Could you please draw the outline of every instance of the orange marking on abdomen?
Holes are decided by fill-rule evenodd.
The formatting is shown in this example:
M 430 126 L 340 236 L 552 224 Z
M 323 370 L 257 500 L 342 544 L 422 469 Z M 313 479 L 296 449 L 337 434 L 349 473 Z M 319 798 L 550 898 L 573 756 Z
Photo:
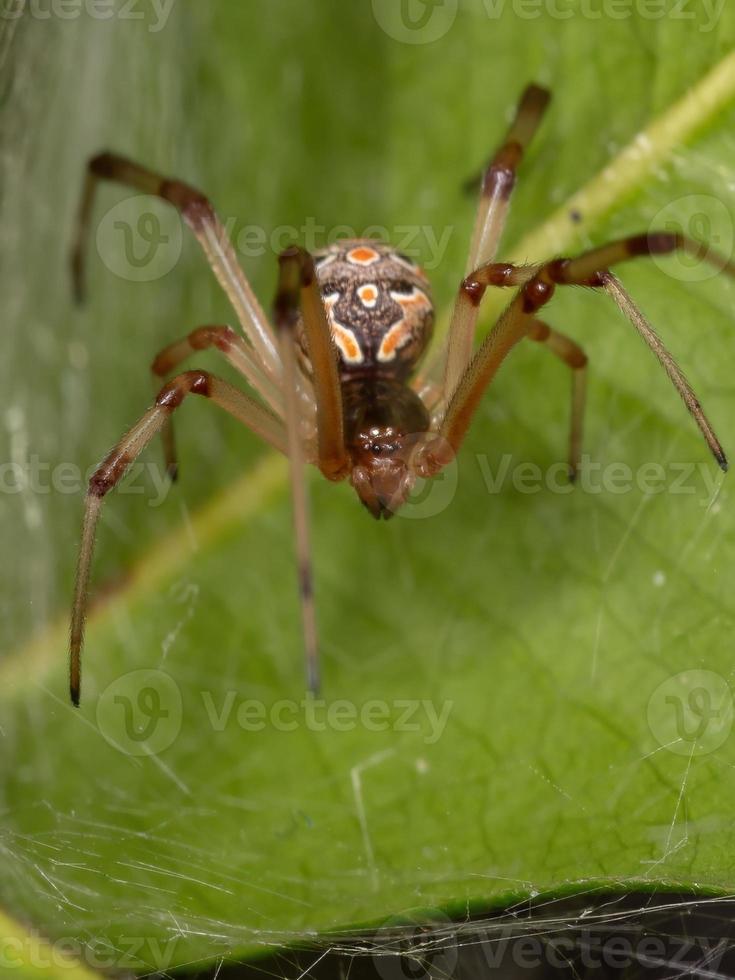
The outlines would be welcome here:
M 355 364 L 363 362 L 363 354 L 353 332 L 350 330 L 333 321 L 332 326 L 334 339 L 346 363 Z
M 378 291 L 375 285 L 371 284 L 366 284 L 357 289 L 358 296 L 364 306 L 371 308 L 376 305 L 378 297 Z
M 355 264 L 366 265 L 371 264 L 379 259 L 379 253 L 372 248 L 365 246 L 359 246 L 349 251 L 347 255 L 347 260 Z
M 396 350 L 407 342 L 410 338 L 410 331 L 403 320 L 396 324 L 387 332 L 382 341 L 378 353 L 378 360 L 383 361 L 391 360 L 395 355 Z
M 424 292 L 415 286 L 410 294 L 405 294 L 394 291 L 390 292 L 392 297 L 403 309 L 407 313 L 413 310 L 419 310 L 426 309 L 427 313 L 431 308 L 431 304 L 428 298 Z

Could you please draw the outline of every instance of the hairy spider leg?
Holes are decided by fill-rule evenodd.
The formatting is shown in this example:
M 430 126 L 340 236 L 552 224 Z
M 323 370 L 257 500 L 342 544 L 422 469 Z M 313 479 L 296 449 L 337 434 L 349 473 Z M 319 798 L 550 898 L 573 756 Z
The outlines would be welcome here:
M 488 286 L 522 287 L 478 350 L 454 391 L 438 430 L 440 438 L 435 447 L 426 446 L 422 466 L 427 473 L 436 473 L 458 451 L 483 394 L 510 350 L 528 334 L 537 313 L 552 297 L 557 285 L 575 285 L 604 289 L 635 328 L 660 362 L 700 429 L 713 455 L 722 469 L 727 470 L 726 456 L 697 398 L 673 357 L 617 279 L 609 271 L 608 266 L 640 256 L 668 254 L 679 250 L 704 260 L 720 271 L 735 277 L 735 265 L 705 243 L 696 242 L 678 233 L 652 232 L 622 238 L 583 253 L 575 258 L 561 258 L 533 266 L 515 266 L 505 263 L 487 263 L 464 280 L 462 288 L 477 309 Z
M 128 468 L 156 434 L 160 432 L 166 421 L 188 395 L 196 394 L 210 399 L 264 440 L 285 454 L 288 448 L 283 422 L 268 409 L 225 381 L 204 371 L 193 370 L 180 374 L 165 385 L 158 394 L 154 404 L 122 438 L 100 464 L 90 478 L 85 504 L 82 537 L 77 567 L 70 631 L 70 692 L 72 703 L 79 705 L 81 677 L 81 652 L 83 644 L 89 581 L 97 525 L 103 498 L 121 480 Z

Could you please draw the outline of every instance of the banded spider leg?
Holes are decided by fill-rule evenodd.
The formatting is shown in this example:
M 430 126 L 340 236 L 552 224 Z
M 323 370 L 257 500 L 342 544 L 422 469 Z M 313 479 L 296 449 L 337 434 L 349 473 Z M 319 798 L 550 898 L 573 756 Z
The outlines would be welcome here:
M 81 679 L 81 652 L 83 647 L 89 580 L 97 525 L 103 498 L 121 480 L 128 468 L 156 434 L 162 431 L 168 419 L 188 395 L 195 394 L 208 398 L 281 452 L 287 453 L 286 433 L 282 421 L 267 408 L 225 381 L 204 371 L 194 370 L 180 374 L 162 388 L 153 405 L 123 437 L 92 474 L 86 495 L 81 544 L 77 567 L 70 631 L 70 695 L 73 703 L 79 706 Z
M 610 266 L 641 256 L 663 255 L 681 251 L 708 263 L 719 271 L 735 278 L 735 264 L 704 243 L 697 242 L 675 232 L 652 232 L 627 237 L 590 250 L 574 258 L 561 258 L 526 267 L 491 262 L 479 267 L 461 285 L 468 322 L 474 332 L 482 298 L 488 286 L 521 287 L 470 361 L 448 400 L 437 429 L 439 437 L 434 445 L 427 444 L 419 464 L 426 475 L 438 472 L 458 451 L 482 397 L 508 353 L 525 337 L 545 343 L 568 363 L 575 375 L 585 369 L 586 358 L 579 347 L 538 320 L 537 314 L 551 299 L 557 286 L 572 285 L 601 289 L 609 295 L 655 355 L 694 419 L 719 466 L 726 472 L 728 466 L 725 453 L 699 401 L 672 355 L 619 281 L 609 270 Z M 574 478 L 579 460 L 584 394 L 583 386 L 575 386 L 574 392 L 569 462 L 570 476 Z
M 238 263 L 224 227 L 206 196 L 180 181 L 168 179 L 119 156 L 104 152 L 91 160 L 85 182 L 72 256 L 72 273 L 77 299 L 84 296 L 85 256 L 96 186 L 104 178 L 162 198 L 176 207 L 200 243 L 217 278 L 233 305 L 245 335 L 241 337 L 227 326 L 202 326 L 160 352 L 152 364 L 153 376 L 162 380 L 195 351 L 214 346 L 236 367 L 262 399 L 262 403 L 206 371 L 186 371 L 164 384 L 153 405 L 119 442 L 92 474 L 87 492 L 70 627 L 70 693 L 73 704 L 80 704 L 81 662 L 92 555 L 102 499 L 120 480 L 129 466 L 159 431 L 163 435 L 167 469 L 175 478 L 177 467 L 170 416 L 189 393 L 209 398 L 276 449 L 289 456 L 308 682 L 312 691 L 318 688 L 317 644 L 303 462 L 314 462 L 329 479 L 342 479 L 347 464 L 342 435 L 342 410 L 336 366 L 337 358 L 309 254 L 297 249 L 288 250 L 281 258 L 281 273 L 276 300 L 277 339 Z M 312 369 L 311 387 L 297 369 L 293 329 L 300 310 Z M 318 423 L 317 449 L 313 454 L 303 433 L 313 425 L 313 415 Z

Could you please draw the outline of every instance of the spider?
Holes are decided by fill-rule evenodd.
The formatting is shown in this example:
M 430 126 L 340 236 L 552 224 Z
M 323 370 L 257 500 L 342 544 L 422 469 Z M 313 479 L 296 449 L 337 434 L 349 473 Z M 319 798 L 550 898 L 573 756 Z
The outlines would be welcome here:
M 177 466 L 170 416 L 190 393 L 208 398 L 289 459 L 301 612 L 308 686 L 313 693 L 319 688 L 317 636 L 303 463 L 312 463 L 332 482 L 348 479 L 372 516 L 387 519 L 405 503 L 417 479 L 433 477 L 456 456 L 483 396 L 506 356 L 524 337 L 543 345 L 569 367 L 573 378 L 568 473 L 573 481 L 580 458 L 588 357 L 574 341 L 538 317 L 559 286 L 574 285 L 605 291 L 655 354 L 692 415 L 722 470 L 727 469 L 726 456 L 698 401 L 670 353 L 609 268 L 624 259 L 683 251 L 735 276 L 735 265 L 703 244 L 675 232 L 651 232 L 629 236 L 578 255 L 522 266 L 495 261 L 521 159 L 547 108 L 551 93 L 534 83 L 523 91 L 507 136 L 485 169 L 465 274 L 457 292 L 447 336 L 438 361 L 440 380 L 432 380 L 432 370 L 415 371 L 431 337 L 434 317 L 429 282 L 419 266 L 387 244 L 373 239 L 342 240 L 312 255 L 295 245 L 279 254 L 279 275 L 271 325 L 238 263 L 224 227 L 206 196 L 179 180 L 167 179 L 108 151 L 89 160 L 71 260 L 77 298 L 83 295 L 84 259 L 96 187 L 100 180 L 114 181 L 161 198 L 175 206 L 199 242 L 214 273 L 237 314 L 243 335 L 224 325 L 202 326 L 160 352 L 151 365 L 159 384 L 194 352 L 213 346 L 244 376 L 256 398 L 204 370 L 185 370 L 162 385 L 154 403 L 95 469 L 87 491 L 70 629 L 70 696 L 76 706 L 80 696 L 80 665 L 93 546 L 102 500 L 155 435 L 162 433 L 168 473 L 175 479 Z M 488 287 L 516 288 L 511 300 L 480 347 L 473 350 L 480 303 Z

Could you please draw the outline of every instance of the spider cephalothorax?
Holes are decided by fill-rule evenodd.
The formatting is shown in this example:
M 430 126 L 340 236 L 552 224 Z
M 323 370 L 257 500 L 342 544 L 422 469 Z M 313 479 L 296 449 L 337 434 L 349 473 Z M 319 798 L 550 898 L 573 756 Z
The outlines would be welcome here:
M 313 463 L 330 480 L 348 479 L 374 517 L 389 517 L 406 502 L 416 475 L 432 477 L 456 456 L 483 395 L 509 352 L 524 338 L 543 344 L 571 369 L 573 379 L 569 471 L 573 480 L 580 457 L 587 360 L 579 345 L 538 317 L 559 286 L 576 285 L 606 292 L 656 355 L 693 416 L 722 469 L 728 466 L 722 449 L 696 397 L 669 352 L 609 268 L 624 259 L 682 250 L 734 276 L 735 265 L 704 244 L 674 232 L 650 232 L 609 243 L 570 259 L 553 259 L 527 267 L 495 262 L 520 159 L 547 108 L 549 92 L 533 84 L 525 90 L 509 132 L 485 170 L 464 279 L 457 290 L 446 342 L 429 368 L 414 371 L 431 337 L 433 312 L 429 283 L 420 267 L 385 243 L 364 239 L 339 242 L 313 255 L 294 246 L 282 252 L 273 324 L 267 318 L 239 264 L 225 229 L 205 195 L 180 181 L 167 179 L 115 154 L 102 153 L 89 163 L 72 263 L 78 296 L 82 291 L 83 257 L 96 185 L 100 179 L 113 180 L 161 197 L 176 207 L 197 238 L 238 317 L 243 334 L 221 325 L 200 327 L 162 351 L 152 364 L 157 379 L 167 377 L 194 351 L 213 346 L 245 377 L 256 398 L 205 371 L 181 372 L 164 385 L 150 409 L 98 466 L 89 483 L 72 615 L 70 689 L 73 702 L 79 701 L 80 669 L 88 581 L 97 520 L 103 498 L 156 433 L 163 433 L 169 473 L 177 472 L 170 416 L 189 393 L 209 398 L 290 459 L 303 626 L 310 688 L 318 686 L 317 648 L 303 462 Z M 487 287 L 516 287 L 515 295 L 480 346 L 473 350 L 480 304 Z
M 350 454 L 351 464 L 350 482 L 373 517 L 388 519 L 406 502 L 416 479 L 414 457 L 422 436 L 430 429 L 430 415 L 417 393 L 403 381 L 395 379 L 387 374 L 352 377 L 343 382 L 343 396 L 346 445 Z

